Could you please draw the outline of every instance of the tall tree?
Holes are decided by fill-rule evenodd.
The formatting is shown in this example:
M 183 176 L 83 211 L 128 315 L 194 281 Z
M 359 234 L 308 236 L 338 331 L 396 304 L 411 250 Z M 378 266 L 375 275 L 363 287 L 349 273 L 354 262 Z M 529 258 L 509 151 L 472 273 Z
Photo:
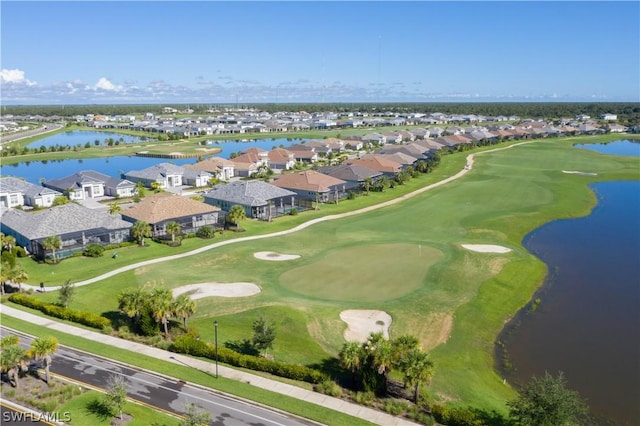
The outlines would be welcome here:
M 254 346 L 260 350 L 264 350 L 264 356 L 267 357 L 267 349 L 271 349 L 273 347 L 273 343 L 276 337 L 276 329 L 275 322 L 271 321 L 268 324 L 264 316 L 261 316 L 255 320 L 252 325 L 253 333 L 252 342 Z
M 58 350 L 58 340 L 54 337 L 38 337 L 31 342 L 30 355 L 34 357 L 37 361 L 42 360 L 45 371 L 45 379 L 46 383 L 49 383 L 50 375 L 50 368 L 52 361 L 52 355 Z
M 28 279 L 28 274 L 25 270 L 20 267 L 16 267 L 9 271 L 9 277 L 13 283 L 18 283 L 19 291 L 22 292 L 22 283 L 26 282 Z
M 239 205 L 233 205 L 230 209 L 227 215 L 227 219 L 237 227 L 238 227 L 240 221 L 244 220 L 246 219 L 246 215 L 245 211 L 243 207 Z
M 181 233 L 181 228 L 180 224 L 175 221 L 171 221 L 167 223 L 166 222 L 165 228 L 166 226 L 166 232 L 171 235 L 172 241 L 173 242 L 175 242 L 175 236 Z
M 57 261 L 56 256 L 56 250 L 62 248 L 62 243 L 61 236 L 53 235 L 46 238 L 42 241 L 42 245 L 45 250 L 51 250 L 54 263 L 58 262 Z
M 134 323 L 138 323 L 140 315 L 143 311 L 148 299 L 147 291 L 139 287 L 136 288 L 123 290 L 118 297 L 118 309 L 134 321 Z
M 169 320 L 174 314 L 174 305 L 171 290 L 165 288 L 159 287 L 151 290 L 149 301 L 149 307 L 150 307 L 155 320 L 163 325 L 165 338 L 168 338 L 168 324 Z
M 343 345 L 342 349 L 339 354 L 339 358 L 341 363 L 343 367 L 350 370 L 352 374 L 352 384 L 355 385 L 355 376 L 357 371 L 362 367 L 364 355 L 361 344 L 357 342 L 348 342 Z
M 195 312 L 196 308 L 196 303 L 186 294 L 180 294 L 175 300 L 173 309 L 175 316 L 182 319 L 185 332 L 187 329 L 187 319 L 192 316 Z
M 133 238 L 137 241 L 140 246 L 145 246 L 144 238 L 151 237 L 152 233 L 152 229 L 151 225 L 144 221 L 139 220 L 134 223 L 131 229 L 131 234 Z
M 561 371 L 556 378 L 546 371 L 544 376 L 540 378 L 535 377 L 521 390 L 518 399 L 507 402 L 511 419 L 515 425 L 528 426 L 567 426 L 581 424 L 580 420 L 588 414 L 588 406 L 577 392 L 567 388 L 567 381 Z
M 418 405 L 419 395 L 419 388 L 421 384 L 430 382 L 433 372 L 433 364 L 429 357 L 428 353 L 424 352 L 415 346 L 403 357 L 400 367 L 403 373 L 405 385 L 414 387 L 414 402 Z

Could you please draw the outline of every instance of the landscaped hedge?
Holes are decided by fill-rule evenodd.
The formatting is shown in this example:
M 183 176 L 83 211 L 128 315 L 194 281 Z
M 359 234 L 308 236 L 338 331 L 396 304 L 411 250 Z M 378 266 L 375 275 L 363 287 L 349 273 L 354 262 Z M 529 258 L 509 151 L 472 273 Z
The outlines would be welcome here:
M 241 354 L 227 348 L 218 347 L 218 361 L 226 363 L 235 366 L 269 373 L 278 376 L 310 383 L 317 384 L 323 382 L 329 378 L 323 373 L 314 369 L 300 365 L 279 362 L 260 357 Z M 196 337 L 190 334 L 185 334 L 178 337 L 169 349 L 174 352 L 208 358 L 215 361 L 216 355 L 215 347 L 197 339 Z
M 14 294 L 9 297 L 9 301 L 24 306 L 38 310 L 47 315 L 81 324 L 98 329 L 103 329 L 104 327 L 111 326 L 110 320 L 104 317 L 88 312 L 74 310 L 62 307 L 56 304 L 46 303 L 42 301 L 28 296 L 24 294 Z

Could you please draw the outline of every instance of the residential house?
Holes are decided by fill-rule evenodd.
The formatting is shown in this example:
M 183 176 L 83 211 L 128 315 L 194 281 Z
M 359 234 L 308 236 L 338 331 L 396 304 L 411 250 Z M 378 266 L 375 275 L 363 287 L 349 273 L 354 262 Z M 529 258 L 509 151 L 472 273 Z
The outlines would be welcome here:
M 295 192 L 298 196 L 298 201 L 310 207 L 312 202 L 320 202 L 324 203 L 338 200 L 346 194 L 346 181 L 335 178 L 312 170 L 300 172 L 283 174 L 272 183 L 276 186 Z
M 361 191 L 366 180 L 368 179 L 372 182 L 374 182 L 383 175 L 382 173 L 364 166 L 353 164 L 341 164 L 343 165 L 331 166 L 323 166 L 318 169 L 319 172 L 337 179 L 345 181 L 345 191 Z
M 284 170 L 288 170 L 294 167 L 296 162 L 295 155 L 290 151 L 286 149 L 282 148 L 275 148 L 267 152 L 269 165 L 273 169 Z
M 60 192 L 31 183 L 19 178 L 13 177 L 2 177 L 0 180 L 0 209 L 24 206 L 29 206 L 38 208 L 51 206 L 55 197 L 63 195 Z
M 13 236 L 18 244 L 34 255 L 38 260 L 52 255 L 51 251 L 43 248 L 43 241 L 49 237 L 54 236 L 60 237 L 63 247 L 55 251 L 57 257 L 67 257 L 75 252 L 82 251 L 89 244 L 95 243 L 105 245 L 117 244 L 130 240 L 130 233 L 131 223 L 122 220 L 119 215 L 112 215 L 100 210 L 86 208 L 74 202 L 33 212 L 27 212 L 19 210 L 10 210 L 3 215 L 0 229 L 4 234 Z
M 171 163 L 163 162 L 139 171 L 130 171 L 124 174 L 125 178 L 135 183 L 140 182 L 144 185 L 151 188 L 153 183 L 157 183 L 161 189 L 179 187 L 184 185 L 183 180 L 184 168 Z
M 107 196 L 116 197 L 129 197 L 134 195 L 135 189 L 135 184 L 127 179 L 116 178 L 97 172 L 90 170 L 78 172 L 60 179 L 53 179 L 45 182 L 41 185 L 60 192 L 66 195 L 72 200 L 82 200 Z
M 153 237 L 161 237 L 167 235 L 166 224 L 170 222 L 177 222 L 181 227 L 182 233 L 187 234 L 195 233 L 199 229 L 205 226 L 216 227 L 221 221 L 220 208 L 182 196 L 168 193 L 160 193 L 144 198 L 133 206 L 121 212 L 122 218 L 126 221 L 132 223 L 143 221 L 149 223 L 152 227 Z
M 269 161 L 268 152 L 265 150 L 257 148 L 250 148 L 250 149 L 243 151 L 241 155 L 235 157 L 230 160 L 234 163 L 236 175 L 243 177 L 248 177 L 258 172 L 259 168 L 264 166 L 269 167 Z
M 364 158 L 347 160 L 345 164 L 353 164 L 365 167 L 381 172 L 384 176 L 392 178 L 396 176 L 396 174 L 402 170 L 402 165 L 396 162 L 383 157 L 379 155 L 371 155 Z
M 229 160 L 219 157 L 211 157 L 197 163 L 183 166 L 188 169 L 204 171 L 210 173 L 219 179 L 227 181 L 235 176 L 235 163 Z
M 419 157 L 412 156 L 407 154 L 403 152 L 394 152 L 396 153 L 378 154 L 374 154 L 387 159 L 393 161 L 400 164 L 404 167 L 413 166 L 417 162 Z M 367 158 L 367 155 L 362 158 Z
M 214 175 L 206 171 L 197 170 L 185 167 L 183 177 L 183 184 L 195 187 L 203 187 L 209 185 Z
M 240 205 L 244 210 L 247 217 L 265 220 L 270 220 L 271 218 L 286 214 L 296 207 L 296 193 L 259 180 L 251 180 L 249 181 L 236 181 L 229 183 L 216 185 L 210 190 L 204 194 L 204 203 L 218 207 L 227 212 L 235 205 Z

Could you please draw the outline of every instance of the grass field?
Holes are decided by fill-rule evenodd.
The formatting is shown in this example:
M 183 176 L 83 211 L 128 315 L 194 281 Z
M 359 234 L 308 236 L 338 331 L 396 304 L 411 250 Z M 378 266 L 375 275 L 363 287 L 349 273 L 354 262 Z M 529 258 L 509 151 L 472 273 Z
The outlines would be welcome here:
M 597 201 L 587 184 L 603 180 L 640 179 L 640 158 L 609 156 L 571 147 L 573 143 L 619 139 L 615 136 L 596 137 L 540 140 L 513 148 L 476 155 L 473 170 L 462 178 L 395 205 L 364 214 L 320 223 L 290 235 L 228 245 L 186 258 L 139 268 L 79 289 L 71 307 L 102 313 L 117 310 L 117 295 L 122 289 L 151 283 L 171 287 L 204 282 L 254 282 L 263 289 L 259 295 L 237 299 L 209 298 L 198 300 L 196 314 L 190 321 L 206 340 L 213 340 L 213 319 L 219 320 L 221 341 L 250 338 L 252 321 L 260 314 L 276 321 L 278 332 L 272 352 L 278 360 L 314 364 L 336 355 L 344 342 L 342 335 L 346 326 L 338 317 L 343 309 L 381 309 L 393 316 L 392 337 L 407 333 L 416 335 L 431 352 L 436 372 L 429 391 L 436 400 L 500 411 L 515 393 L 494 370 L 494 342 L 506 320 L 527 303 L 544 278 L 547 268 L 522 247 L 521 241 L 528 232 L 553 219 L 586 215 Z M 338 213 L 388 199 L 456 173 L 462 168 L 467 152 L 443 157 L 441 166 L 433 173 L 411 181 L 404 187 L 322 208 L 320 212 L 309 212 L 276 220 L 271 224 L 246 222 L 247 235 L 281 230 L 322 214 Z M 465 243 L 504 245 L 513 250 L 505 254 L 471 252 L 460 247 Z M 270 262 L 253 258 L 253 252 L 274 251 L 302 256 L 294 261 Z M 55 267 L 26 267 L 40 277 L 50 271 L 67 270 L 73 262 L 65 261 Z M 93 268 L 82 265 L 76 279 L 87 278 Z M 131 248 L 127 263 L 149 249 Z M 97 259 L 93 271 L 103 270 L 111 259 Z M 577 170 L 598 174 L 594 176 L 564 174 L 561 170 Z M 55 300 L 55 294 L 48 293 L 39 297 Z M 438 345 L 444 332 L 446 342 Z

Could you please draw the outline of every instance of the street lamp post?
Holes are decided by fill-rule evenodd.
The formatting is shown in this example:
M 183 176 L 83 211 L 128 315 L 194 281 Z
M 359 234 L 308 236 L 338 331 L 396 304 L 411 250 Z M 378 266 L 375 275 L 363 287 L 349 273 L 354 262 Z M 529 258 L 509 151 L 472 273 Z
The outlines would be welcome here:
M 218 326 L 219 324 L 217 320 L 215 322 L 214 320 L 215 336 L 215 377 L 218 378 Z

